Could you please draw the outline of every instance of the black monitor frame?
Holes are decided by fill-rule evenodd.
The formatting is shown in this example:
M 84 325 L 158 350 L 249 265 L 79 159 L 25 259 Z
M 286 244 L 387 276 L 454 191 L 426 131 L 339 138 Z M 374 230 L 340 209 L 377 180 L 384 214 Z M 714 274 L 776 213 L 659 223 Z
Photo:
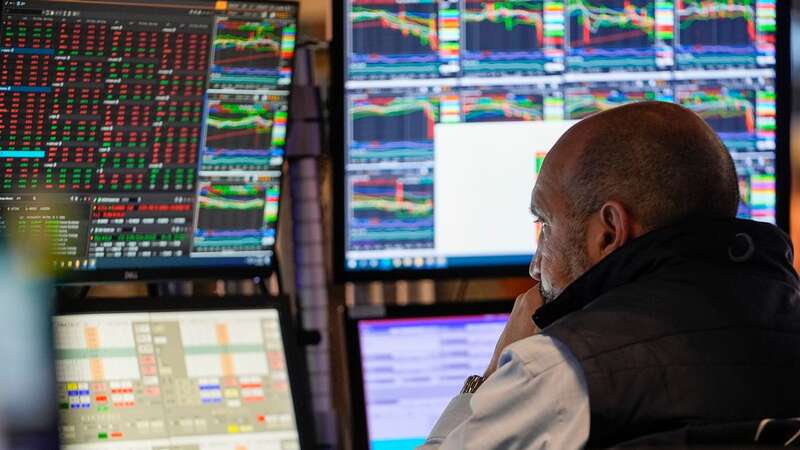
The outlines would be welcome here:
M 176 265 L 166 267 L 119 269 L 73 270 L 58 271 L 54 275 L 55 284 L 64 285 L 81 285 L 102 283 L 147 281 L 156 282 L 160 281 L 209 279 L 240 279 L 260 277 L 267 278 L 277 271 L 279 267 L 277 248 L 277 233 L 283 209 L 283 201 L 279 200 L 276 224 L 276 243 L 273 247 L 270 265 L 264 266 L 258 266 L 242 265 L 217 267 L 213 266 L 193 267 L 183 267 Z M 284 195 L 283 182 L 287 176 L 286 163 L 287 159 L 286 152 L 292 129 L 292 94 L 294 81 L 288 86 L 287 103 L 287 109 L 286 142 L 284 146 L 284 162 L 280 169 L 281 199 Z M 297 22 L 299 26 L 300 10 L 299 0 L 244 0 L 249 2 L 293 6 L 297 15 Z M 295 52 L 291 63 L 293 79 L 295 74 L 298 39 L 296 37 Z M 0 1 L 0 21 L 4 18 L 3 1 Z
M 792 85 L 791 42 L 791 2 L 778 2 L 776 4 L 777 11 L 776 52 L 776 114 L 776 225 L 784 231 L 789 233 L 790 227 L 790 208 L 792 191 L 791 148 Z
M 290 313 L 288 305 L 288 297 L 233 296 L 229 297 L 214 297 L 118 298 L 88 298 L 78 301 L 67 301 L 59 299 L 54 315 L 59 316 L 98 314 L 152 313 L 167 312 L 201 312 L 214 311 L 259 310 L 272 309 L 278 312 L 291 393 L 292 397 L 299 441 L 301 450 L 314 450 L 316 444 L 314 423 L 311 408 L 310 388 L 305 353 L 298 341 L 298 329 Z
M 352 422 L 351 427 L 353 450 L 369 450 L 369 437 L 366 410 L 364 386 L 358 325 L 362 320 L 405 319 L 444 316 L 462 316 L 511 313 L 514 301 L 506 300 L 498 300 L 482 302 L 440 303 L 427 305 L 417 304 L 412 305 L 358 306 L 342 311 L 341 318 L 344 326 L 347 357 L 347 362 L 350 408 Z
M 440 279 L 474 277 L 503 277 L 524 276 L 528 274 L 528 265 L 501 265 L 454 267 L 438 269 L 348 270 L 346 266 L 346 204 L 345 193 L 347 144 L 345 130 L 346 125 L 345 74 L 347 61 L 345 9 L 347 1 L 332 0 L 333 40 L 331 46 L 331 92 L 329 98 L 330 134 L 333 165 L 333 204 L 334 208 L 333 223 L 334 238 L 333 253 L 334 277 L 338 282 L 383 281 L 410 279 Z M 777 14 L 775 83 L 776 93 L 776 225 L 787 233 L 789 229 L 789 207 L 791 198 L 790 137 L 792 102 L 791 61 L 791 2 L 776 2 Z

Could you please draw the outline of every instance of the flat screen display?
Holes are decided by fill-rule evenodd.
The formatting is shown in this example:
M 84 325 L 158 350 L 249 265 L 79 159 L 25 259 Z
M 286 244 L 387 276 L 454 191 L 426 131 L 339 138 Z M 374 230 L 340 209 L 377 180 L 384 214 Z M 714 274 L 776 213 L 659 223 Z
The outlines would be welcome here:
M 393 318 L 359 321 L 357 327 L 362 379 L 361 386 L 353 386 L 352 389 L 363 389 L 364 404 L 354 406 L 364 408 L 370 450 L 410 450 L 423 443 L 450 400 L 456 395 L 468 376 L 484 372 L 508 318 L 508 314 L 422 316 L 413 318 Z
M 60 315 L 54 318 L 55 353 L 61 440 L 65 449 L 206 450 L 299 450 L 298 420 L 292 391 L 298 381 L 291 378 L 278 310 L 266 308 L 247 310 L 117 313 L 95 313 Z
M 527 210 L 530 193 L 545 154 L 566 129 L 588 115 L 627 103 L 646 100 L 673 101 L 696 112 L 711 125 L 731 152 L 738 171 L 741 198 L 738 216 L 776 223 L 778 155 L 776 132 L 778 91 L 776 83 L 778 4 L 773 0 L 346 0 L 341 10 L 343 108 L 342 157 L 339 174 L 341 214 L 337 262 L 345 278 L 424 275 L 525 267 L 535 252 L 537 231 Z
M 109 279 L 163 277 L 171 270 L 196 275 L 207 269 L 267 270 L 272 266 L 288 114 L 288 100 L 296 35 L 297 5 L 293 3 L 225 0 L 143 1 L 58 1 L 18 0 L 2 2 L 0 61 L 0 232 L 24 235 L 47 242 L 54 269 L 69 279 Z

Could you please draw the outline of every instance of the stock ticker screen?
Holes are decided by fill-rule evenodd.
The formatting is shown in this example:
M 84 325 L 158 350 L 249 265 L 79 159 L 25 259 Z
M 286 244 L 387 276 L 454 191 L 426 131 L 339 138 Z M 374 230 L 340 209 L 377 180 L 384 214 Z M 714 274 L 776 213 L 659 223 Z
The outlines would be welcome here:
M 526 265 L 535 251 L 537 232 L 526 209 L 543 156 L 568 127 L 587 115 L 630 102 L 652 100 L 676 102 L 696 112 L 714 128 L 733 156 L 738 171 L 741 196 L 739 216 L 775 223 L 776 99 L 775 76 L 776 0 L 348 0 L 345 9 L 345 203 L 344 269 L 350 272 L 456 268 L 468 266 Z
M 3 0 L 0 40 L 0 203 L 3 232 L 47 241 L 56 269 L 72 273 L 76 271 L 271 265 L 274 245 L 297 20 L 296 3 L 184 0 L 169 3 L 158 1 Z
M 277 309 L 142 313 L 99 313 L 55 316 L 54 321 L 57 384 L 60 410 L 60 432 L 63 449 L 193 450 L 299 450 L 299 436 L 283 340 Z

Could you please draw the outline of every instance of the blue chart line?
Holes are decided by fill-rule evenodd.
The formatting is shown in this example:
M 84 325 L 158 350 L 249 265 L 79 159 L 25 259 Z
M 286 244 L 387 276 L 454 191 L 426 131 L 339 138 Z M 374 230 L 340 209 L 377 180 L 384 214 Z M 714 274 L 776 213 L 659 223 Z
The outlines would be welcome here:
M 534 72 L 544 72 L 546 63 L 552 58 L 544 53 L 544 48 L 546 44 L 543 14 L 543 4 L 542 0 L 505 1 L 468 0 L 462 15 L 465 37 L 462 52 L 464 70 L 471 73 L 497 70 L 517 72 L 521 71 Z M 549 44 L 556 44 L 564 37 L 554 34 L 547 37 Z
M 430 248 L 434 237 L 433 198 L 433 181 L 431 177 L 406 177 L 389 175 L 383 178 L 375 178 L 354 183 L 353 188 L 353 214 L 350 220 L 350 244 L 352 249 L 401 248 Z
M 352 47 L 350 73 L 355 76 L 392 76 L 398 74 L 424 74 L 431 75 L 437 73 L 439 59 L 437 6 L 435 2 L 420 3 L 404 2 L 393 4 L 376 4 L 354 5 L 349 15 L 352 29 Z
M 281 164 L 284 151 L 281 149 L 226 149 L 208 148 L 203 152 L 202 161 L 203 168 L 209 169 L 238 168 L 264 168 Z
M 365 162 L 373 160 L 388 161 L 420 161 L 432 159 L 433 153 L 433 144 L 430 142 L 406 141 L 400 141 L 382 142 L 373 141 L 369 142 L 353 142 L 349 151 L 351 162 Z
M 688 67 L 728 65 L 756 65 L 758 56 L 774 53 L 774 29 L 765 23 L 757 24 L 757 6 L 753 0 L 741 0 L 734 2 L 723 0 L 682 0 L 677 10 L 679 29 L 676 51 L 679 65 Z
M 606 0 L 601 2 L 594 0 L 568 0 L 567 9 L 569 32 L 569 64 L 573 70 L 602 71 L 616 68 L 630 70 L 635 67 L 642 68 L 655 68 L 656 50 L 654 46 L 656 37 L 655 2 L 647 0 Z
M 196 238 L 195 245 L 196 249 L 227 247 L 241 248 L 244 247 L 258 247 L 262 245 L 263 238 L 274 237 L 275 233 L 274 229 L 253 230 L 198 230 L 194 233 Z

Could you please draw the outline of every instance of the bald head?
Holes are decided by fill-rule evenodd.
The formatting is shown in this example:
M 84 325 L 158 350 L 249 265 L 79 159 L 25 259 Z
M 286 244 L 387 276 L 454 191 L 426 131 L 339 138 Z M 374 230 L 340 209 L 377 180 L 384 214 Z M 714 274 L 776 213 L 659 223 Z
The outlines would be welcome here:
M 531 276 L 540 282 L 539 287 L 543 300 L 552 301 L 571 283 L 591 267 L 639 235 L 693 216 L 735 217 L 739 199 L 737 178 L 732 159 L 715 133 L 699 116 L 681 106 L 660 102 L 643 102 L 623 106 L 588 117 L 571 128 L 554 146 L 545 158 L 531 198 L 531 209 L 541 226 L 537 250 L 531 265 Z
M 717 135 L 699 116 L 687 109 L 671 103 L 659 102 L 640 102 L 619 107 L 590 116 L 571 128 L 553 148 L 542 170 L 542 176 L 550 169 L 559 175 L 561 186 L 575 218 L 585 218 L 609 200 L 617 201 L 625 206 L 644 231 L 665 226 L 690 216 L 732 217 L 736 215 L 739 198 L 737 177 L 732 159 Z

